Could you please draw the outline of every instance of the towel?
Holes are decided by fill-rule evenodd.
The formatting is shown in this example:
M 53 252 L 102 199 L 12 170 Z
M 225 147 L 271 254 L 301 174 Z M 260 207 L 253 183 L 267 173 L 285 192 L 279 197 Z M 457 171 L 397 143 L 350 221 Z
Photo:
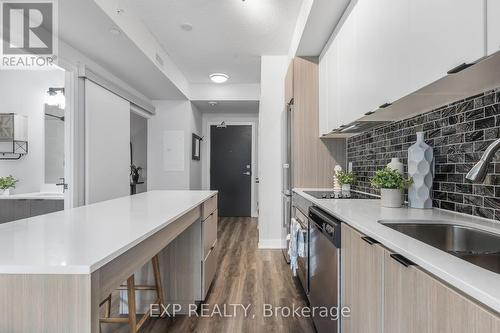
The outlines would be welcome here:
M 296 272 L 298 265 L 297 261 L 298 257 L 298 234 L 300 233 L 301 227 L 297 220 L 294 218 L 291 219 L 291 224 L 290 233 L 287 238 L 289 238 L 289 247 L 288 252 L 290 259 L 290 267 L 294 276 L 296 276 Z

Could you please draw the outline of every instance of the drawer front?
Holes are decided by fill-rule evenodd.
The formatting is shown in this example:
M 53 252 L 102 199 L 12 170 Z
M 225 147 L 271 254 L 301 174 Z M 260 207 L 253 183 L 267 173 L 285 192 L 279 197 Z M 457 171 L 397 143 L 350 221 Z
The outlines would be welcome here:
M 202 289 L 202 295 L 203 300 L 205 300 L 209 289 L 213 281 L 215 274 L 217 270 L 218 260 L 218 247 L 216 242 L 215 246 L 209 253 L 205 259 L 202 264 L 203 268 Z
M 203 259 L 207 256 L 217 239 L 218 215 L 218 211 L 216 210 L 210 214 L 207 219 L 202 222 L 202 228 L 203 250 Z
M 217 209 L 217 205 L 218 199 L 217 195 L 214 195 L 203 203 L 202 214 L 202 220 L 204 220 L 208 218 L 212 212 L 213 212 Z

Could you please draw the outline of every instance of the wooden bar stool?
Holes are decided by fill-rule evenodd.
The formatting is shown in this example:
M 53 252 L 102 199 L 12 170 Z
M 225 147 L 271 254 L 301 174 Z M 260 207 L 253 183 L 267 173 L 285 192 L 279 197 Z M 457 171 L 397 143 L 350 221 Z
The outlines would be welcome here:
M 135 278 L 132 274 L 127 280 L 127 284 L 121 286 L 116 290 L 127 290 L 128 302 L 128 317 L 111 317 L 111 304 L 112 298 L 111 294 L 100 303 L 99 307 L 106 305 L 104 317 L 100 319 L 100 324 L 105 323 L 113 324 L 124 323 L 128 323 L 130 327 L 130 332 L 135 333 L 139 331 L 139 330 L 147 320 L 150 314 L 150 309 L 138 320 L 136 312 L 136 304 L 135 299 L 136 291 L 156 291 L 157 297 L 154 303 L 160 306 L 164 305 L 163 298 L 163 289 L 161 279 L 158 254 L 151 259 L 155 281 L 155 285 L 135 285 Z

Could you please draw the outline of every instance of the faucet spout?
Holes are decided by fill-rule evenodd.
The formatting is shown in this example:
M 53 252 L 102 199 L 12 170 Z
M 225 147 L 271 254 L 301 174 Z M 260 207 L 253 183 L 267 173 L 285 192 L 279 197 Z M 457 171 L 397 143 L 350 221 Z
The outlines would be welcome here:
M 482 183 L 485 179 L 488 171 L 488 167 L 496 153 L 500 148 L 500 139 L 498 139 L 490 145 L 485 151 L 481 158 L 471 169 L 466 176 L 467 180 L 474 183 Z

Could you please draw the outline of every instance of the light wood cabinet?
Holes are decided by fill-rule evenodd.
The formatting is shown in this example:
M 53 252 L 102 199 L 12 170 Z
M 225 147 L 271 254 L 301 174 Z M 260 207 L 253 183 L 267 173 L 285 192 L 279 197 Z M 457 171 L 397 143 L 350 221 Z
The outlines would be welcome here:
M 500 50 L 500 19 L 499 21 L 500 13 L 500 1 L 496 0 L 487 0 L 487 50 L 488 56 Z
M 341 271 L 342 295 L 342 306 L 349 307 L 351 316 L 342 321 L 342 332 L 347 333 L 355 333 L 359 332 L 368 333 L 382 333 L 383 285 L 383 271 L 384 249 L 380 246 L 345 224 L 342 224 L 342 238 L 341 259 L 342 267 Z
M 343 332 L 348 333 L 402 333 L 493 333 L 500 332 L 500 314 L 494 313 L 418 267 L 403 257 L 393 253 L 347 225 L 342 224 L 342 239 L 341 260 L 342 264 L 341 289 L 342 306 L 350 307 L 351 316 L 342 320 Z
M 385 251 L 384 258 L 384 323 L 385 327 L 384 332 L 389 333 L 398 333 L 402 332 L 413 333 L 471 333 L 500 332 L 500 317 L 474 302 L 447 285 L 441 282 L 415 266 L 405 266 L 392 258 L 389 251 Z
M 285 91 L 291 85 L 289 76 L 293 77 L 293 95 L 294 105 L 291 114 L 291 138 L 292 150 L 291 154 L 292 182 L 292 187 L 331 187 L 334 167 L 338 164 L 345 165 L 345 141 L 341 140 L 334 142 L 324 142 L 318 137 L 319 127 L 319 71 L 317 58 L 294 58 L 293 63 L 293 70 L 287 75 Z

